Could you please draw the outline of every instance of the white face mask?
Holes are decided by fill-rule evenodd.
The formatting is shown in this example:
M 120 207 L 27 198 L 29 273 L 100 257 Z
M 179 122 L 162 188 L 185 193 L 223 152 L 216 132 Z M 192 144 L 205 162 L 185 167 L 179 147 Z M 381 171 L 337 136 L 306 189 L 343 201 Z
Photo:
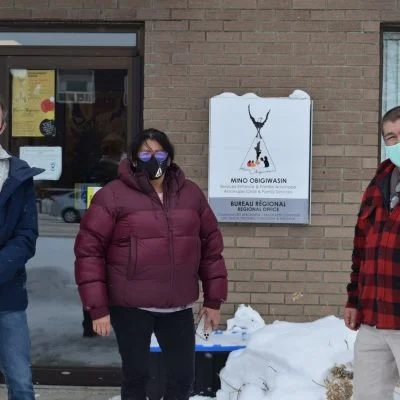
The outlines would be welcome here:
M 394 164 L 398 167 L 400 167 L 400 143 L 397 143 L 397 144 L 389 146 L 385 145 L 385 147 L 386 153 L 388 157 L 392 162 Z

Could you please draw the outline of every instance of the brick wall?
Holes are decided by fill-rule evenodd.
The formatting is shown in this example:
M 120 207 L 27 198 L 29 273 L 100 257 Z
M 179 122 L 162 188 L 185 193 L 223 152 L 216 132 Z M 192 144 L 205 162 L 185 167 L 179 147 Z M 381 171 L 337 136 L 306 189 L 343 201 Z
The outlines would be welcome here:
M 238 303 L 250 303 L 267 319 L 309 320 L 328 314 L 340 314 L 349 274 L 353 229 L 362 192 L 377 165 L 378 149 L 380 22 L 400 20 L 400 7 L 396 0 L 95 0 L 0 0 L 0 19 L 106 20 L 111 21 L 135 20 L 145 22 L 145 90 L 144 111 L 145 125 L 167 130 L 176 145 L 178 160 L 188 175 L 205 189 L 207 185 L 208 99 L 224 90 L 240 94 L 254 92 L 261 96 L 286 96 L 298 87 L 310 93 L 314 101 L 313 169 L 312 194 L 312 225 L 304 227 L 242 224 L 238 225 L 222 224 L 226 247 L 225 256 L 230 272 L 230 301 L 223 306 L 224 315 L 230 317 Z

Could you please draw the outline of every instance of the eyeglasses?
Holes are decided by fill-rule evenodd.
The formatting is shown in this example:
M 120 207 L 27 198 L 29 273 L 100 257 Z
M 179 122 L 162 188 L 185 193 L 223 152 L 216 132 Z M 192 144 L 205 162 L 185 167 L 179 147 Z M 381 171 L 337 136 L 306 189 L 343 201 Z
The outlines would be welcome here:
M 400 189 L 400 181 L 395 187 L 395 194 L 391 197 L 390 204 L 390 208 L 391 210 L 399 203 L 400 199 L 399 195 Z
M 148 162 L 151 158 L 154 153 L 154 155 L 155 159 L 159 162 L 165 161 L 168 157 L 168 153 L 164 151 L 157 151 L 153 152 L 149 151 L 142 151 L 138 153 L 138 157 L 141 161 L 146 162 Z

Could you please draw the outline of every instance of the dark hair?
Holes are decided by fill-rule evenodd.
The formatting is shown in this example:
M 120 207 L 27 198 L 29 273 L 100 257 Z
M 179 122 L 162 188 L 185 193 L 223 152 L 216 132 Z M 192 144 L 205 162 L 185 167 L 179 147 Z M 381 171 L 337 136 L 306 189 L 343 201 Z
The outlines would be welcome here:
M 168 154 L 171 162 L 173 162 L 175 154 L 175 151 L 173 146 L 166 134 L 163 132 L 153 128 L 149 128 L 144 130 L 138 135 L 133 138 L 131 149 L 131 155 L 132 161 L 138 161 L 138 153 L 141 146 L 144 141 L 148 140 L 153 140 L 158 142 Z
M 6 104 L 4 99 L 0 94 L 0 109 L 2 112 L 3 116 L 3 120 L 1 121 L 0 122 L 0 128 L 3 124 L 3 123 L 7 121 L 8 111 L 7 105 Z
M 113 134 L 109 134 L 102 139 L 101 146 L 102 154 L 104 155 L 118 157 L 124 152 L 125 144 L 125 142 L 121 136 Z
M 400 119 L 400 106 L 397 106 L 387 111 L 382 118 L 381 125 L 381 132 L 383 135 L 383 125 L 387 122 L 394 122 Z

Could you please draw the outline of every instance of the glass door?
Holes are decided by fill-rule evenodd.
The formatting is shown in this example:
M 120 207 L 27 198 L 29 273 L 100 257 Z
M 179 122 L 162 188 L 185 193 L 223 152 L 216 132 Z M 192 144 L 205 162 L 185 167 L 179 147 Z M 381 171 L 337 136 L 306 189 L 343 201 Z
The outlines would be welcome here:
M 32 363 L 34 367 L 118 367 L 120 363 L 114 335 L 104 339 L 91 334 L 90 321 L 84 317 L 74 278 L 74 263 L 73 244 L 82 217 L 85 213 L 95 190 L 116 177 L 119 161 L 125 157 L 133 127 L 133 97 L 139 95 L 135 92 L 133 59 L 128 57 L 31 57 L 13 56 L 7 58 L 7 88 L 10 111 L 9 125 L 5 144 L 12 152 L 32 165 L 45 168 L 45 172 L 35 180 L 39 218 L 39 237 L 36 256 L 27 265 L 29 301 L 28 315 L 32 345 Z

